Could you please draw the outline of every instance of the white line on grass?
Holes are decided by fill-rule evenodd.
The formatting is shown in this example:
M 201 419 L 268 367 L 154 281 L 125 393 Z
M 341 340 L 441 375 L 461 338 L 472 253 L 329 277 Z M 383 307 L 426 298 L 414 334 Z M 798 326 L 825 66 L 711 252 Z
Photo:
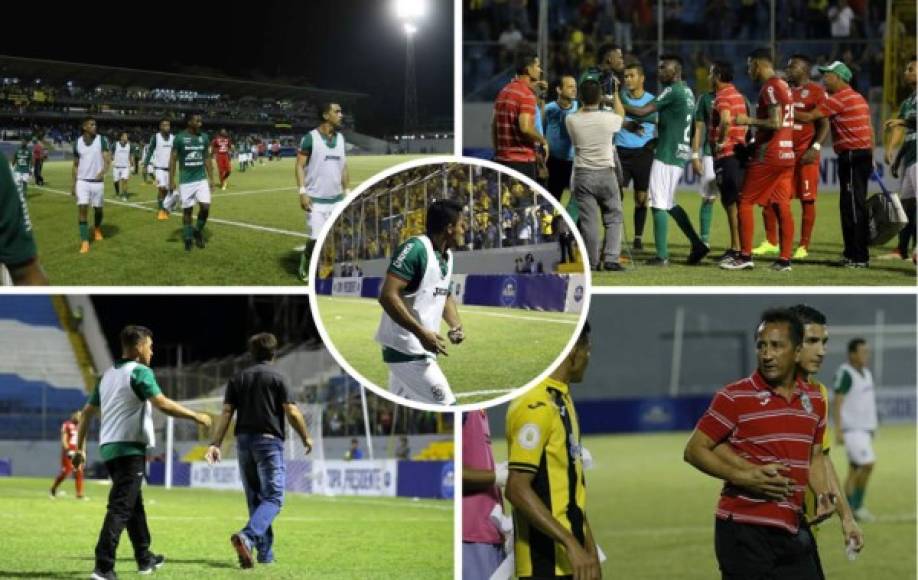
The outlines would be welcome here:
M 496 308 L 494 307 L 473 307 L 472 306 L 460 306 L 460 313 L 465 314 L 477 314 L 487 316 L 544 322 L 562 324 L 577 325 L 577 319 L 571 320 L 544 317 L 540 317 L 522 314 L 496 312 L 484 310 L 479 310 L 479 308 Z M 323 300 L 338 302 L 343 302 L 356 303 L 366 305 L 377 305 L 376 301 L 369 299 L 356 299 L 322 296 Z
M 273 233 L 300 238 L 306 238 L 309 236 L 305 233 L 297 232 L 275 228 L 216 218 L 209 218 L 207 222 Z M 108 200 L 106 203 L 123 206 L 150 212 L 157 211 L 153 208 L 149 208 L 134 202 L 127 202 L 115 200 Z M 40 186 L 32 186 L 32 188 L 46 191 L 69 197 L 71 197 L 71 193 L 66 191 Z
M 258 193 L 277 192 L 281 191 L 296 192 L 296 187 L 288 187 L 251 190 L 225 193 L 219 192 L 213 192 L 212 197 L 222 197 L 254 194 Z M 132 202 L 134 203 L 142 205 L 159 203 L 157 200 L 147 200 L 149 201 Z

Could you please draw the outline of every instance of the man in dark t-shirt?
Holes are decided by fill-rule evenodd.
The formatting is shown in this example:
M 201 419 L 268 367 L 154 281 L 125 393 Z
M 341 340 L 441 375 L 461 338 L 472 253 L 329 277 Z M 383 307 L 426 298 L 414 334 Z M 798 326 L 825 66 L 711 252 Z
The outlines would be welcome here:
M 210 464 L 221 461 L 220 446 L 235 413 L 236 417 L 235 431 L 239 468 L 249 512 L 249 520 L 244 528 L 231 536 L 231 542 L 238 555 L 241 568 L 250 568 L 254 565 L 253 552 L 257 551 L 257 562 L 264 564 L 274 562 L 272 523 L 283 505 L 285 482 L 284 446 L 285 418 L 289 421 L 300 437 L 307 454 L 312 450 L 312 442 L 304 420 L 291 395 L 286 378 L 273 367 L 278 344 L 274 334 L 260 333 L 249 338 L 249 350 L 255 364 L 234 376 L 227 384 L 221 420 L 205 457 Z

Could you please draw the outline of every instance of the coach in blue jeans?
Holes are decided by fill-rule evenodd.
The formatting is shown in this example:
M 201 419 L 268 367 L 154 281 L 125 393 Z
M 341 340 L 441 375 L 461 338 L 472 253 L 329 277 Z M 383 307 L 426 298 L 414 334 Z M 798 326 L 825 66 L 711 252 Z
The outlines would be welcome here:
M 227 383 L 221 420 L 205 457 L 211 465 L 220 461 L 222 441 L 235 413 L 236 423 L 234 432 L 237 442 L 238 464 L 248 507 L 249 520 L 244 528 L 231 536 L 231 543 L 236 550 L 241 568 L 251 568 L 254 564 L 253 552 L 257 551 L 257 562 L 267 564 L 274 561 L 272 523 L 282 508 L 284 496 L 286 469 L 283 454 L 286 417 L 301 438 L 307 454 L 312 450 L 312 443 L 305 422 L 292 397 L 286 379 L 273 367 L 277 346 L 277 339 L 271 333 L 260 333 L 249 338 L 249 350 L 255 364 L 236 375 Z

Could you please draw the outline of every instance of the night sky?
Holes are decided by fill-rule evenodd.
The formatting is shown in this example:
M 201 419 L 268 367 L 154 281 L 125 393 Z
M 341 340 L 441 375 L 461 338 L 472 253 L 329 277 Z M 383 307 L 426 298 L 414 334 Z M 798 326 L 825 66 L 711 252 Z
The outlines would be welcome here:
M 249 319 L 248 297 L 239 295 L 176 295 L 154 296 L 145 295 L 125 296 L 96 295 L 91 298 L 113 356 L 120 357 L 119 333 L 124 326 L 131 324 L 146 326 L 153 332 L 154 348 L 153 366 L 174 365 L 173 353 L 175 345 L 182 344 L 186 362 L 245 353 L 247 337 L 256 332 L 270 330 L 271 309 L 260 308 L 260 324 Z
M 36 5 L 28 3 L 4 4 L 4 30 L 0 38 L 0 54 L 175 72 L 189 72 L 189 68 L 204 67 L 237 78 L 260 80 L 282 77 L 301 79 L 317 87 L 366 93 L 371 96 L 358 105 L 358 127 L 373 135 L 401 131 L 404 99 L 405 36 L 389 0 L 352 0 L 289 2 L 271 0 L 249 3 L 203 4 L 165 0 L 152 4 L 99 1 L 88 4 L 57 3 L 37 9 L 53 11 L 53 19 L 35 13 Z M 420 123 L 429 123 L 438 119 L 453 119 L 453 9 L 451 0 L 428 0 L 428 9 L 416 38 L 416 64 Z M 115 18 L 122 26 L 109 24 Z

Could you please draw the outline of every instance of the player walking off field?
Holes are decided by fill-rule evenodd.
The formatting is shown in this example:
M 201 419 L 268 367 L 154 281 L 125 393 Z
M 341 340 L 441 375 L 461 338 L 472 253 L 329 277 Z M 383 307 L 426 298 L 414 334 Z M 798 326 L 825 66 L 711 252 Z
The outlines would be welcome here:
M 346 146 L 344 136 L 340 131 L 343 120 L 343 113 L 340 105 L 329 101 L 321 109 L 322 123 L 301 139 L 297 152 L 295 167 L 295 176 L 298 188 L 301 208 L 306 212 L 309 237 L 306 241 L 297 274 L 302 281 L 307 281 L 309 263 L 316 241 L 323 227 L 335 210 L 344 199 L 349 190 L 349 176 L 346 159 Z
M 821 117 L 813 122 L 794 121 L 793 134 L 795 165 L 793 183 L 795 196 L 801 203 L 801 229 L 800 242 L 792 258 L 799 259 L 807 258 L 816 216 L 816 202 L 819 180 L 819 163 L 821 146 L 829 132 L 829 121 Z M 790 57 L 786 69 L 786 77 L 791 87 L 795 111 L 809 112 L 826 101 L 826 93 L 822 86 L 810 80 L 810 71 L 812 64 L 806 55 L 796 54 Z M 777 216 L 772 208 L 764 207 L 763 212 L 766 240 L 752 251 L 753 255 L 761 255 L 778 252 Z
M 170 169 L 171 155 L 175 137 L 171 133 L 171 123 L 170 119 L 162 118 L 159 123 L 159 131 L 153 134 L 147 147 L 147 152 L 143 165 L 153 165 L 155 183 L 158 190 L 158 208 L 157 219 L 161 221 L 168 220 L 169 212 L 164 205 L 167 195 L 171 194 L 169 173 Z
M 858 520 L 870 522 L 876 519 L 864 505 L 867 484 L 876 462 L 876 456 L 872 446 L 872 440 L 878 427 L 878 421 L 874 380 L 868 367 L 870 351 L 865 339 L 855 338 L 848 343 L 848 361 L 840 366 L 835 377 L 833 409 L 833 419 L 836 429 L 836 442 L 845 446 L 849 463 L 849 470 L 845 485 L 845 494 Z
M 308 455 L 312 449 L 312 441 L 303 418 L 290 391 L 287 379 L 273 367 L 278 344 L 276 337 L 269 333 L 258 333 L 249 339 L 249 351 L 255 364 L 234 376 L 227 385 L 221 418 L 205 457 L 211 465 L 221 460 L 220 448 L 228 427 L 236 414 L 235 432 L 239 469 L 248 508 L 249 520 L 243 529 L 231 536 L 231 543 L 236 551 L 242 568 L 252 568 L 254 564 L 253 551 L 257 551 L 257 562 L 268 565 L 274 561 L 273 545 L 274 539 L 272 524 L 283 506 L 286 475 L 284 455 L 285 416 L 297 432 Z
M 906 85 L 912 89 L 912 94 L 901 103 L 897 117 L 886 121 L 884 125 L 885 161 L 893 176 L 900 178 L 900 196 L 903 207 L 908 217 L 908 225 L 900 232 L 898 248 L 890 257 L 905 259 L 911 258 L 910 247 L 913 252 L 918 240 L 918 229 L 916 229 L 916 189 L 918 189 L 918 166 L 916 160 L 916 95 L 916 61 L 914 55 L 909 62 L 904 73 Z
M 111 155 L 107 138 L 97 134 L 96 120 L 90 116 L 81 121 L 82 134 L 74 143 L 73 153 L 74 157 L 72 175 L 73 182 L 71 194 L 75 197 L 78 205 L 79 233 L 81 241 L 80 254 L 88 253 L 90 249 L 90 234 L 88 222 L 88 209 L 90 205 L 94 208 L 94 218 L 93 241 L 101 241 L 103 237 L 101 226 L 103 218 L 104 192 L 104 177 L 111 163 Z
M 821 574 L 818 557 L 809 524 L 803 517 L 803 502 L 807 485 L 815 491 L 822 516 L 827 517 L 833 512 L 829 479 L 825 468 L 822 442 L 827 423 L 827 402 L 819 392 L 799 376 L 797 364 L 801 351 L 804 333 L 800 319 L 790 309 L 774 309 L 764 312 L 756 332 L 757 369 L 755 373 L 718 391 L 686 445 L 684 459 L 702 472 L 725 482 L 715 515 L 715 550 L 723 580 L 763 580 L 769 578 L 820 580 Z M 752 467 L 740 467 L 714 451 L 717 445 L 727 445 L 750 463 Z
M 131 163 L 132 147 L 127 132 L 121 132 L 119 139 L 112 147 L 112 171 L 113 181 L 117 196 L 124 200 L 128 200 L 128 183 L 131 173 Z
M 757 49 L 751 53 L 747 60 L 747 71 L 751 79 L 762 84 L 754 118 L 744 114 L 736 117 L 735 124 L 756 127 L 754 139 L 755 148 L 746 171 L 738 208 L 738 216 L 741 244 L 741 254 L 733 259 L 720 262 L 721 269 L 738 270 L 753 268 L 752 250 L 755 222 L 753 215 L 753 206 L 771 207 L 778 214 L 780 255 L 770 268 L 776 271 L 790 271 L 794 233 L 794 225 L 790 205 L 792 195 L 795 160 L 793 141 L 794 100 L 789 85 L 775 73 L 773 60 L 768 49 Z
M 216 162 L 221 190 L 226 190 L 228 178 L 231 173 L 231 168 L 232 154 L 234 146 L 228 134 L 226 129 L 221 129 L 211 142 L 211 150 Z
M 181 201 L 183 213 L 183 236 L 185 251 L 191 251 L 193 244 L 200 248 L 205 248 L 203 232 L 209 213 L 211 201 L 211 185 L 213 181 L 213 170 L 211 160 L 211 151 L 207 134 L 201 132 L 202 118 L 200 114 L 190 114 L 187 119 L 187 129 L 175 136 L 170 158 L 169 187 L 175 193 L 177 166 L 179 171 L 178 191 Z M 192 225 L 193 211 L 195 203 L 199 206 L 196 224 Z
M 514 523 L 516 575 L 521 579 L 537 579 L 574 578 L 586 580 L 598 580 L 601 576 L 599 552 L 586 513 L 587 498 L 584 471 L 584 452 L 577 413 L 570 394 L 570 384 L 581 382 L 590 358 L 590 328 L 587 322 L 572 350 L 548 378 L 511 402 L 507 410 L 506 435 L 509 458 L 509 472 L 505 493 L 512 509 Z
M 52 498 L 56 497 L 58 488 L 63 481 L 73 473 L 75 478 L 76 499 L 84 499 L 83 488 L 84 472 L 83 465 L 75 467 L 72 462 L 72 458 L 77 448 L 78 433 L 80 418 L 80 411 L 76 411 L 66 420 L 61 424 L 61 445 L 60 470 L 50 489 L 49 493 Z
M 211 424 L 210 416 L 190 410 L 163 395 L 150 367 L 153 351 L 152 332 L 145 327 L 130 325 L 123 328 L 120 335 L 122 355 L 102 376 L 82 411 L 76 450 L 73 455 L 73 465 L 78 468 L 86 462 L 85 445 L 89 422 L 97 413 L 101 413 L 99 453 L 111 480 L 106 513 L 95 550 L 95 567 L 91 579 L 96 580 L 110 580 L 118 578 L 115 572 L 116 552 L 122 532 L 127 529 L 139 574 L 149 574 L 163 565 L 165 558 L 150 551 L 151 536 L 148 528 L 141 490 L 146 469 L 145 462 L 147 449 L 155 446 L 152 406 L 172 417 L 190 420 L 208 429 Z
M 849 86 L 853 74 L 843 62 L 836 61 L 828 65 L 817 68 L 823 75 L 823 83 L 829 95 L 827 99 L 810 111 L 799 110 L 794 114 L 797 122 L 811 122 L 827 117 L 831 128 L 833 147 L 838 157 L 838 171 L 840 186 L 839 198 L 844 249 L 841 266 L 852 268 L 869 268 L 869 228 L 867 206 L 867 190 L 869 178 L 873 171 L 873 131 L 871 123 L 869 106 L 863 96 Z
M 21 190 L 23 197 L 27 197 L 27 190 L 31 175 L 32 167 L 32 153 L 29 148 L 27 139 L 23 139 L 19 148 L 14 152 L 13 175 L 15 183 Z
M 438 200 L 431 203 L 426 216 L 426 235 L 412 237 L 398 247 L 388 268 L 378 300 L 384 311 L 374 339 L 382 345 L 383 359 L 389 369 L 389 390 L 400 397 L 421 402 L 452 406 L 456 400 L 436 359 L 439 354 L 446 354 L 445 340 L 439 333 L 441 319 L 449 325 L 448 338 L 454 344 L 460 344 L 465 338 L 455 299 L 451 293 L 451 279 L 453 268 L 453 249 L 463 245 L 466 228 L 462 205 L 452 200 Z
M 676 55 L 662 55 L 658 67 L 660 83 L 665 87 L 653 101 L 643 106 L 625 106 L 626 113 L 634 117 L 641 117 L 658 112 L 658 138 L 649 181 L 650 204 L 653 218 L 656 256 L 648 261 L 649 266 L 667 266 L 669 262 L 668 235 L 668 219 L 671 215 L 692 245 L 687 263 L 698 264 L 709 251 L 696 232 L 683 208 L 676 203 L 675 194 L 686 163 L 691 157 L 690 136 L 695 103 L 691 89 L 682 81 L 682 58 Z
M 0 155 L 0 265 L 5 266 L 14 285 L 48 285 L 48 280 L 37 257 L 37 249 L 32 231 L 32 226 L 25 194 L 15 181 L 12 169 L 5 156 Z

